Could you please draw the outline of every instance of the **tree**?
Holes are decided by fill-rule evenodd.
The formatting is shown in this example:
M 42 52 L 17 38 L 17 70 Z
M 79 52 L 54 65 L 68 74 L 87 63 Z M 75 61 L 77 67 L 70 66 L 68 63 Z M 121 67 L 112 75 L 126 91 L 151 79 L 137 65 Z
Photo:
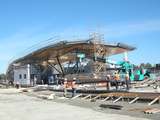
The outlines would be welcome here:
M 0 74 L 0 80 L 5 80 L 6 79 L 6 75 L 4 74 Z
M 140 66 L 141 67 L 145 67 L 145 63 L 141 63 Z
M 152 66 L 152 64 L 148 63 L 142 63 L 141 62 L 140 67 L 145 68 L 151 68 Z
M 152 66 L 150 63 L 146 63 L 145 66 L 145 68 L 151 68 Z

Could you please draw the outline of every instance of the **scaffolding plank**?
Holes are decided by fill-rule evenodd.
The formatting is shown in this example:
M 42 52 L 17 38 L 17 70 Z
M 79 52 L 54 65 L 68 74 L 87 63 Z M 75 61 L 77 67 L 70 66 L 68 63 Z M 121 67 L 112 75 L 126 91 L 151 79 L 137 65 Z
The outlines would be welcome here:
M 115 103 L 119 101 L 119 100 L 123 98 L 121 95 L 120 97 L 113 101 L 113 103 Z
M 92 99 L 95 100 L 99 98 L 100 96 L 101 98 L 101 95 L 98 95 Z
M 81 96 L 82 96 L 82 94 L 78 94 L 80 95 L 77 95 L 71 99 L 75 99 Z
M 135 98 L 131 101 L 128 103 L 131 104 L 135 102 L 140 98 L 138 97 Z
M 90 94 L 88 95 L 81 99 L 86 99 L 92 96 Z
M 106 98 L 102 100 L 103 102 L 108 100 L 111 96 L 110 96 L 106 97 Z
M 153 104 L 160 99 L 160 96 L 151 101 L 148 105 L 152 105 Z

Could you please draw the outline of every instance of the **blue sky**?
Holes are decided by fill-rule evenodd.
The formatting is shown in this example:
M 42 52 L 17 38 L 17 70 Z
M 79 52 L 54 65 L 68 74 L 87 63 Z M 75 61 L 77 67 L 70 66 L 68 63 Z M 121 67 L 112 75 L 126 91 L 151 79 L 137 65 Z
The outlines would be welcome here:
M 133 63 L 138 64 L 142 62 L 160 63 L 160 57 L 159 53 L 160 49 L 159 44 L 160 46 L 160 1 L 158 0 L 0 0 L 0 57 L 0 73 L 5 72 L 8 64 L 10 62 L 15 58 L 23 55 L 28 47 L 52 37 L 59 39 L 65 39 L 86 38 L 90 35 L 88 34 L 94 32 L 99 32 L 104 34 L 105 40 L 108 42 L 123 42 L 137 47 L 137 49 L 129 54 L 129 58 Z

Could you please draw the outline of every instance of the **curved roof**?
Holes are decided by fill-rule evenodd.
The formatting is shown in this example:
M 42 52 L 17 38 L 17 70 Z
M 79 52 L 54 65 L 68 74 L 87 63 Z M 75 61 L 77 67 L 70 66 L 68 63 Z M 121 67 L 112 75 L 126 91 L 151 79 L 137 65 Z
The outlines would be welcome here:
M 93 39 L 87 39 L 89 40 L 73 41 L 61 41 L 55 44 L 51 44 L 49 45 L 36 50 L 20 58 L 15 60 L 10 64 L 8 68 L 12 65 L 16 63 L 22 62 L 29 63 L 33 62 L 34 61 L 42 61 L 56 58 L 57 56 L 59 57 L 67 54 L 73 52 L 81 52 L 86 54 L 86 57 L 93 57 L 95 44 L 94 45 Z M 119 43 L 115 43 L 117 44 L 97 44 L 95 45 L 100 45 L 104 47 L 107 52 L 107 56 L 109 56 L 122 53 L 127 51 L 131 51 L 135 49 L 136 48 L 125 44 Z M 64 61 L 67 61 L 69 59 L 73 59 L 71 53 L 69 58 L 68 56 L 68 59 L 64 59 Z

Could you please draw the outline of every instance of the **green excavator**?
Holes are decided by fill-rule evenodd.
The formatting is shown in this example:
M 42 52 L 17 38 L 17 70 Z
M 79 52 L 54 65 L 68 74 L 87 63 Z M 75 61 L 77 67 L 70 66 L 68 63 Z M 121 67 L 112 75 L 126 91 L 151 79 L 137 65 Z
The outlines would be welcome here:
M 135 67 L 134 65 L 127 61 L 120 61 L 114 64 L 117 66 L 118 66 L 119 70 L 119 72 L 123 79 L 123 76 L 125 76 L 124 73 L 125 75 L 128 71 L 130 78 L 130 80 L 133 81 L 141 81 L 145 79 L 145 77 L 150 77 L 150 74 L 148 70 L 143 68 L 144 67 Z

